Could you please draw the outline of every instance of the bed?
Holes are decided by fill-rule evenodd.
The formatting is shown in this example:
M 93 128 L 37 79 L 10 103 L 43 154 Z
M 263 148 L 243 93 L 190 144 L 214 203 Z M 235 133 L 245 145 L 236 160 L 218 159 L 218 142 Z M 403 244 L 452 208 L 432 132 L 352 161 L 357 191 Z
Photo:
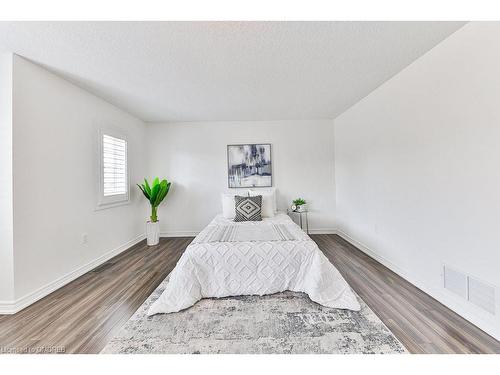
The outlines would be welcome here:
M 272 217 L 255 222 L 236 222 L 219 215 L 199 234 L 187 248 L 170 275 L 169 282 L 161 296 L 150 307 L 148 315 L 163 313 L 173 313 L 188 308 L 203 298 L 236 296 L 241 295 L 264 295 L 282 292 L 287 290 L 306 293 L 312 301 L 328 307 L 358 311 L 360 307 L 356 297 L 337 269 L 333 266 L 313 241 L 285 214 L 279 213 Z

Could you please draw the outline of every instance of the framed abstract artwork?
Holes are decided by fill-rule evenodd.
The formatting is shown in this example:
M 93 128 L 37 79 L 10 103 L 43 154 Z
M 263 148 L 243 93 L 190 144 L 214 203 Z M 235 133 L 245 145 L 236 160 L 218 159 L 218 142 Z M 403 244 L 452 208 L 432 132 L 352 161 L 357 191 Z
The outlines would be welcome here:
M 257 187 L 272 187 L 272 171 L 271 144 L 242 144 L 240 145 L 227 145 L 228 172 L 228 188 Z

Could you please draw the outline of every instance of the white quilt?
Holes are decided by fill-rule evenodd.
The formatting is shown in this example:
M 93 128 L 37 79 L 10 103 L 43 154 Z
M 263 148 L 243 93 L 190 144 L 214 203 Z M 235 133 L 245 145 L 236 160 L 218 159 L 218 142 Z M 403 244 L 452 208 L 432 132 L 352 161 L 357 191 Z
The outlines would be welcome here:
M 260 295 L 271 294 L 287 290 L 307 293 L 312 300 L 324 306 L 358 311 L 360 306 L 350 287 L 313 241 L 285 214 L 279 214 L 272 218 L 266 218 L 259 222 L 245 222 L 237 223 L 218 215 L 193 241 L 187 248 L 170 275 L 170 279 L 164 292 L 153 304 L 148 311 L 148 315 L 177 312 L 193 305 L 202 298 L 242 295 Z M 239 235 L 226 235 L 227 231 L 239 233 Z M 222 237 L 224 241 L 216 241 Z

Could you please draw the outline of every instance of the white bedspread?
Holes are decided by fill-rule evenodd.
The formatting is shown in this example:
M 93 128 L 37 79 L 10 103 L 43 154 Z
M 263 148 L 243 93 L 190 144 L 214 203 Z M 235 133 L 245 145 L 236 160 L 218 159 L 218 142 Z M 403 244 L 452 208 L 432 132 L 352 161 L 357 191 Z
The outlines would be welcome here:
M 187 248 L 170 275 L 170 279 L 164 292 L 153 304 L 148 311 L 148 315 L 177 312 L 193 305 L 202 298 L 242 295 L 260 295 L 271 294 L 287 290 L 307 293 L 311 300 L 328 307 L 347 309 L 358 311 L 360 306 L 350 287 L 313 241 L 285 214 L 279 214 L 272 218 L 267 218 L 260 222 L 245 222 L 237 223 L 218 215 L 193 241 Z M 225 236 L 226 241 L 215 241 L 222 236 L 216 233 L 226 233 L 229 226 L 232 233 L 236 231 L 239 235 Z

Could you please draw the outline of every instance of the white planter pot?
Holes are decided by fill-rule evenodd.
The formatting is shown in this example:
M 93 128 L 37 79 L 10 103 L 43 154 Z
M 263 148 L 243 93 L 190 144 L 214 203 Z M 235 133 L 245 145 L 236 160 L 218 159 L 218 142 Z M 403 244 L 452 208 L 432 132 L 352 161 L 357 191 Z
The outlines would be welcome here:
M 155 222 L 152 222 L 148 221 L 146 225 L 147 245 L 149 246 L 153 246 L 158 244 L 159 242 L 159 233 L 160 235 L 159 221 Z
M 297 206 L 297 212 L 306 212 L 307 210 L 307 204 L 305 204 Z

